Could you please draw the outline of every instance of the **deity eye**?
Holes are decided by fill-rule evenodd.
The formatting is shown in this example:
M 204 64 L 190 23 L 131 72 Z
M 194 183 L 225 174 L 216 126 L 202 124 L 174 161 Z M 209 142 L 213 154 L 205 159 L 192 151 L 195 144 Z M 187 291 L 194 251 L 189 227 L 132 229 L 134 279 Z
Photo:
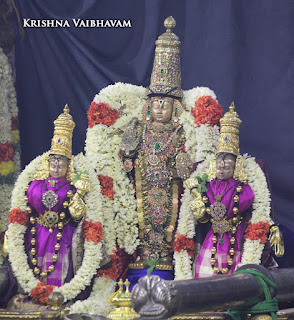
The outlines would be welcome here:
M 221 162 L 221 167 L 223 168 L 225 165 L 225 163 L 223 159 Z

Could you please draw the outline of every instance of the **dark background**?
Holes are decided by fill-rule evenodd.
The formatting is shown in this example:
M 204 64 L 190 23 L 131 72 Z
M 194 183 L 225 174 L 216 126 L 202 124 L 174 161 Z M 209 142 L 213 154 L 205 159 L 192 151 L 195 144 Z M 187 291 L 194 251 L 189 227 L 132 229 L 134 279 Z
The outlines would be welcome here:
M 276 220 L 294 230 L 294 123 L 294 0 L 174 0 L 102 0 L 98 1 L 90 0 L 17 0 L 17 6 L 21 18 L 42 19 L 131 19 L 133 28 L 74 28 L 73 23 L 71 28 L 25 28 L 25 36 L 16 40 L 16 86 L 18 97 L 23 166 L 27 164 L 36 156 L 49 149 L 53 131 L 53 122 L 68 102 L 76 124 L 74 132 L 73 154 L 83 151 L 87 124 L 86 113 L 94 95 L 107 85 L 117 82 L 124 82 L 146 86 L 149 82 L 154 55 L 154 43 L 158 36 L 164 32 L 163 22 L 170 14 L 177 20 L 175 31 L 182 43 L 182 88 L 186 90 L 198 86 L 206 86 L 214 90 L 220 103 L 226 112 L 233 99 L 243 124 L 240 133 L 241 151 L 266 160 L 266 165 L 271 178 Z

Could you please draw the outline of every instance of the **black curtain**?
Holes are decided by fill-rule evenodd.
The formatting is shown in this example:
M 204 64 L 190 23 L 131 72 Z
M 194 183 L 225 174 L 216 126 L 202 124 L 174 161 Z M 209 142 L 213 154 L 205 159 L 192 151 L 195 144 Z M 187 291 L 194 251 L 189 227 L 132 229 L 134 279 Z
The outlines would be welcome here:
M 177 20 L 175 31 L 182 43 L 182 88 L 188 89 L 198 86 L 207 86 L 215 91 L 226 112 L 231 102 L 235 101 L 236 108 L 243 122 L 240 133 L 241 152 L 265 159 L 271 180 L 277 220 L 294 229 L 294 133 L 293 121 L 294 117 L 294 2 L 290 0 L 180 0 L 98 0 L 49 0 L 18 0 L 17 5 L 21 18 L 34 19 L 68 19 L 71 24 L 71 28 L 25 28 L 24 38 L 18 37 L 16 44 L 16 55 L 17 85 L 23 166 L 49 148 L 53 130 L 53 122 L 68 102 L 76 124 L 74 133 L 73 154 L 83 151 L 87 124 L 86 113 L 94 95 L 107 85 L 120 81 L 144 86 L 148 86 L 154 56 L 155 40 L 164 31 L 163 22 L 170 14 Z M 91 19 L 112 19 L 131 20 L 132 28 L 74 28 L 72 18 Z

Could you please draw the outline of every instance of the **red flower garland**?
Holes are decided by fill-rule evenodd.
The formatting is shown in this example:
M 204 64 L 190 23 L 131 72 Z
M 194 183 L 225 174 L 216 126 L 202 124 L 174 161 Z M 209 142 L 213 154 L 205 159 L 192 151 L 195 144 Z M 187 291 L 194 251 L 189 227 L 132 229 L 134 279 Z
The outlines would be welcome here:
M 107 197 L 111 200 L 115 199 L 114 198 L 113 183 L 113 178 L 112 178 L 108 176 L 98 175 L 98 177 L 101 187 L 101 191 L 102 195 L 108 196 Z
M 115 253 L 109 256 L 112 262 L 110 266 L 104 269 L 104 268 L 98 270 L 97 273 L 97 277 L 102 277 L 108 278 L 116 281 L 119 275 L 118 262 L 119 257 Z
M 101 222 L 93 223 L 91 219 L 90 221 L 84 220 L 83 227 L 84 238 L 88 241 L 93 241 L 97 243 L 101 241 L 103 238 L 104 233 L 103 228 Z
M 16 117 L 12 117 L 11 120 L 11 130 L 18 130 L 18 118 Z
M 14 152 L 13 149 L 13 145 L 9 142 L 5 142 L 7 143 L 0 144 L 0 162 L 4 162 L 13 161 Z
M 27 225 L 29 218 L 28 214 L 26 211 L 22 211 L 19 207 L 15 209 L 12 209 L 9 216 L 9 223 L 19 224 L 24 226 L 28 226 Z
M 109 104 L 105 103 L 101 103 L 97 104 L 93 101 L 90 106 L 88 113 L 88 120 L 89 128 L 91 128 L 96 124 L 103 124 L 107 126 L 110 126 L 114 124 L 119 117 L 119 115 L 117 111 L 109 107 Z
M 195 108 L 191 108 L 191 112 L 192 114 L 195 118 L 195 122 L 197 125 L 206 124 L 208 123 L 210 126 L 214 126 L 214 125 L 219 123 L 223 111 L 222 107 L 216 100 L 209 96 L 202 96 L 202 97 L 198 99 L 195 103 Z
M 37 303 L 43 305 L 48 305 L 48 296 L 52 293 L 55 286 L 53 285 L 47 285 L 47 284 L 43 282 L 39 282 L 37 285 L 37 287 L 32 289 L 30 293 L 30 295 L 35 303 Z
M 187 236 L 185 235 L 178 234 L 178 235 L 175 242 L 174 243 L 173 247 L 175 252 L 182 252 L 180 251 L 185 250 L 187 251 L 189 256 L 193 258 L 194 254 L 195 246 L 193 239 L 187 238 Z
M 267 240 L 268 236 L 267 237 L 268 234 L 270 225 L 268 221 L 264 222 L 260 221 L 262 222 L 252 224 L 250 223 L 246 229 L 245 232 L 244 237 L 245 239 L 256 240 L 260 240 L 262 244 L 265 244 Z

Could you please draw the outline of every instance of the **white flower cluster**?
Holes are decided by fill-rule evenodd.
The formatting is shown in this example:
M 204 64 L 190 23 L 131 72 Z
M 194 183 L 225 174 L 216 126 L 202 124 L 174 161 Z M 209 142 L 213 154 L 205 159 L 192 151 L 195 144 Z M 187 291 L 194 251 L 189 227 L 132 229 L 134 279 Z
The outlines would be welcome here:
M 39 280 L 35 278 L 32 270 L 28 264 L 24 244 L 24 235 L 27 228 L 19 224 L 9 224 L 8 231 L 8 246 L 9 258 L 12 268 L 14 274 L 25 293 L 30 294 L 31 290 L 37 286 Z M 95 274 L 102 257 L 101 251 L 102 243 L 84 241 L 84 255 L 82 265 L 72 280 L 60 287 L 53 290 L 63 294 L 65 301 L 73 299 L 92 282 L 91 280 Z M 91 179 L 91 189 L 85 197 L 85 202 L 87 205 L 87 210 L 85 215 L 85 219 L 103 223 L 102 216 L 101 196 L 99 183 L 96 178 L 94 171 L 89 167 L 87 158 L 80 154 L 74 158 L 74 167 L 77 172 L 81 172 L 88 171 Z M 20 175 L 15 185 L 12 196 L 12 208 L 18 207 L 22 210 L 26 210 L 26 204 L 24 198 L 24 190 L 28 183 L 32 180 L 35 173 L 41 166 L 42 158 L 46 153 L 32 161 L 23 171 Z
M 216 124 L 212 127 L 207 124 L 201 124 L 200 126 L 195 128 L 197 138 L 196 157 L 196 162 L 198 162 L 202 161 L 208 157 L 208 155 L 211 155 L 216 153 L 218 142 L 220 131 L 219 133 L 219 128 Z
M 192 110 L 190 109 L 195 109 L 195 102 L 200 98 L 204 96 L 210 96 L 217 101 L 217 98 L 213 90 L 210 89 L 206 87 L 195 87 L 195 88 L 188 90 L 184 91 L 183 96 L 183 101 L 182 101 L 184 108 L 185 106 L 186 111 L 190 112 Z
M 91 294 L 89 298 L 83 301 L 79 300 L 73 304 L 70 308 L 70 313 L 88 313 L 97 314 L 105 316 L 107 315 L 108 307 L 108 300 L 114 292 L 116 285 L 116 281 L 109 279 L 105 277 L 100 277 L 95 279 L 93 287 Z
M 16 98 L 16 94 L 13 80 L 11 67 L 9 63 L 8 59 L 0 47 L 0 144 L 7 143 L 13 143 L 13 139 L 11 129 L 11 117 L 17 117 L 18 113 L 18 110 Z M 6 231 L 8 224 L 8 220 L 10 204 L 10 199 L 13 188 L 13 184 L 3 183 L 0 186 L 0 197 L 1 201 L 0 208 L 0 232 Z M 15 150 L 13 162 L 14 162 L 14 177 L 16 178 L 20 171 L 20 155 L 19 151 Z

